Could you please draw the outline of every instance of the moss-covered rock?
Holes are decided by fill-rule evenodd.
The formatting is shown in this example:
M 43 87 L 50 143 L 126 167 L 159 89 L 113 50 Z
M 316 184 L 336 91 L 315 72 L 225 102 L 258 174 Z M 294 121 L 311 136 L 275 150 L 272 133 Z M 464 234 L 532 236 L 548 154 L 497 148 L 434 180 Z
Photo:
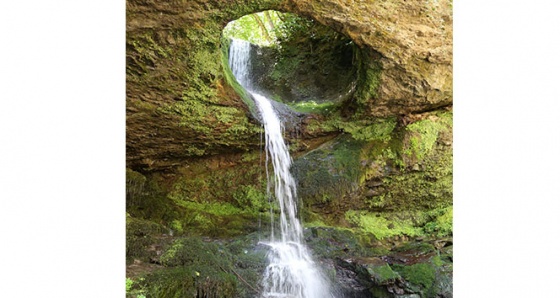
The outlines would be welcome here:
M 180 168 L 178 172 L 170 183 L 167 195 L 168 200 L 173 204 L 180 207 L 181 212 L 175 219 L 180 223 L 184 233 L 195 235 L 206 235 L 214 237 L 226 237 L 250 233 L 269 222 L 270 203 L 266 191 L 266 181 L 263 156 L 257 152 L 250 152 L 245 154 L 230 155 L 205 159 L 200 159 Z
M 358 181 L 360 165 L 360 154 L 362 142 L 354 140 L 346 136 L 343 136 L 325 144 L 301 157 L 297 158 L 294 162 L 292 171 L 296 180 L 298 181 L 298 193 L 306 206 L 314 206 L 316 210 L 334 200 L 344 196 L 345 194 L 358 188 Z
M 133 295 L 143 295 L 148 297 L 254 297 L 259 294 L 259 284 L 262 273 L 266 265 L 266 256 L 267 250 L 263 247 L 258 245 L 258 235 L 252 234 L 231 241 L 204 241 L 199 237 L 180 237 L 169 243 L 163 248 L 163 252 L 156 258 L 156 262 L 161 265 L 156 269 L 145 273 L 132 279 L 127 279 L 127 285 L 133 284 L 127 291 L 130 297 L 137 297 Z
M 349 210 L 362 210 L 368 212 L 406 212 L 435 210 L 452 205 L 452 153 L 451 126 L 452 112 L 446 111 L 439 111 L 418 115 L 416 121 L 405 123 L 403 119 L 389 118 L 364 121 L 355 121 L 334 117 L 322 122 L 318 121 L 308 122 L 306 129 L 316 131 L 330 131 L 341 130 L 347 133 L 298 158 L 294 162 L 293 171 L 298 181 L 299 193 L 306 206 L 313 208 L 313 213 L 330 214 L 339 218 L 345 217 L 344 213 Z M 409 217 L 414 221 L 425 221 L 425 219 Z
M 236 283 L 235 276 L 231 274 L 208 267 L 185 266 L 161 270 L 153 273 L 146 276 L 144 282 L 144 292 L 147 297 L 167 297 L 171 298 L 186 297 L 235 297 Z
M 136 259 L 144 261 L 149 261 L 157 255 L 156 251 L 148 248 L 159 242 L 158 238 L 161 234 L 166 232 L 165 227 L 156 223 L 150 221 L 134 218 L 127 214 L 126 221 L 126 261 L 128 265 Z
M 376 253 L 382 253 L 369 247 L 365 247 L 360 241 L 359 237 L 350 229 L 324 226 L 322 227 L 317 227 L 305 228 L 304 235 L 306 243 L 311 249 L 313 253 L 317 258 L 324 259 L 347 258 L 354 256 L 370 256 Z
M 383 297 L 387 298 L 400 297 L 452 297 L 452 263 L 436 254 L 434 245 L 427 242 L 407 242 L 381 254 L 366 257 L 360 256 L 337 258 L 335 264 L 338 279 L 344 280 L 351 275 L 358 284 L 347 283 L 345 287 L 345 292 L 362 292 L 367 289 L 367 295 L 358 295 L 358 297 Z

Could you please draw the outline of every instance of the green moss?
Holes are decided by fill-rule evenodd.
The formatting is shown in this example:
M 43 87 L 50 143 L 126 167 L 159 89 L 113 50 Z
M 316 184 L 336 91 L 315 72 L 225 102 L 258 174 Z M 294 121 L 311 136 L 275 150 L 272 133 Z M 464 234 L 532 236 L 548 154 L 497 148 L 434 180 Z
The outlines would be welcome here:
M 307 128 L 312 132 L 338 132 L 342 131 L 351 135 L 355 140 L 362 141 L 378 141 L 387 142 L 392 138 L 392 134 L 396 127 L 397 122 L 395 117 L 379 118 L 363 120 L 351 120 L 343 119 L 338 115 L 333 115 L 325 120 L 319 120 L 311 121 Z
M 452 150 L 443 148 L 431 153 L 424 161 L 424 171 L 403 172 L 399 175 L 392 175 L 383 178 L 383 185 L 387 190 L 384 194 L 384 207 L 391 206 L 396 210 L 410 209 L 412 205 L 416 209 L 424 209 L 424 210 L 441 208 L 451 205 L 453 196 L 452 177 Z
M 238 204 L 240 196 L 249 193 L 249 195 L 256 195 L 255 191 L 264 192 L 266 184 L 264 176 L 264 170 L 261 165 L 258 152 L 248 153 L 241 156 L 230 156 L 227 158 L 233 165 L 219 168 L 219 171 L 211 170 L 216 167 L 217 160 L 211 159 L 203 159 L 191 162 L 185 172 L 176 178 L 169 192 L 168 197 L 173 200 L 178 201 L 189 201 L 201 203 L 212 202 L 223 202 L 233 204 Z M 238 206 L 242 208 L 249 208 L 252 206 L 240 204 Z M 236 194 L 237 198 L 233 196 Z
M 183 229 L 194 235 L 209 235 L 215 237 L 226 237 L 244 234 L 256 229 L 256 221 L 260 216 L 265 220 L 268 218 L 263 210 L 262 215 L 250 209 L 247 210 L 238 208 L 228 203 L 200 203 L 185 201 L 176 201 L 176 204 L 184 208 L 184 216 L 179 219 L 182 225 Z
M 261 79 L 262 88 L 279 97 L 282 102 L 292 104 L 295 109 L 302 112 L 323 113 L 330 112 L 337 104 L 346 100 L 355 82 L 355 75 L 356 71 L 352 58 L 354 47 L 353 42 L 345 36 L 314 20 L 290 13 L 282 15 L 282 20 L 275 30 L 278 34 L 278 45 L 262 49 L 264 59 L 256 59 L 254 65 L 258 65 L 256 73 Z
M 298 183 L 298 193 L 307 206 L 316 204 L 321 205 L 341 197 L 349 190 L 356 186 L 359 177 L 360 159 L 360 154 L 363 143 L 352 139 L 347 136 L 342 136 L 295 160 L 293 164 L 293 173 Z
M 306 101 L 294 103 L 288 103 L 289 106 L 296 111 L 302 113 L 327 114 L 331 112 L 338 108 L 338 104 L 331 102 L 318 103 L 312 100 L 308 100 L 310 101 Z
M 134 282 L 132 279 L 128 278 L 126 278 L 126 293 L 128 294 L 132 288 L 132 286 Z
M 374 235 L 376 239 L 381 240 L 385 238 L 400 235 L 417 236 L 422 234 L 422 229 L 414 225 L 410 219 L 389 218 L 386 214 L 379 213 L 357 212 L 359 211 L 350 210 L 345 213 L 346 220 L 358 227 L 361 232 Z
M 168 247 L 164 251 L 160 258 L 160 262 L 167 267 L 177 267 L 175 268 L 162 270 L 146 276 L 145 286 L 146 285 L 148 296 L 159 297 L 189 297 L 199 295 L 203 297 L 234 297 L 235 291 L 237 284 L 235 276 L 229 272 L 233 265 L 233 259 L 231 255 L 227 250 L 221 249 L 218 244 L 210 242 L 203 242 L 200 238 L 194 237 L 178 238 Z
M 252 162 L 257 161 L 261 158 L 262 154 L 262 152 L 260 151 L 250 151 L 252 152 L 247 152 L 243 154 L 242 159 L 243 162 Z
M 169 105 L 159 108 L 163 113 L 172 113 L 181 117 L 182 120 L 178 123 L 178 126 L 187 128 L 201 135 L 205 135 L 206 142 L 212 142 L 217 145 L 228 145 L 239 142 L 238 138 L 240 134 L 247 135 L 253 135 L 258 140 L 257 136 L 262 130 L 260 126 L 250 122 L 243 110 L 236 108 L 221 105 L 195 98 L 183 97 L 184 102 Z M 219 130 L 212 128 L 219 124 Z M 197 156 L 196 151 L 193 151 Z
M 429 213 L 436 218 L 434 220 L 427 223 L 424 227 L 425 232 L 430 234 L 434 234 L 439 237 L 447 236 L 452 235 L 453 229 L 453 206 L 448 206 L 450 207 L 435 209 Z
M 351 134 L 354 139 L 362 141 L 372 141 L 377 140 L 386 142 L 390 140 L 392 133 L 396 126 L 396 117 L 389 117 L 387 118 L 379 118 L 372 120 L 367 120 L 348 122 L 340 122 L 334 126 L 346 132 Z
M 410 147 L 404 152 L 411 156 L 413 153 L 418 161 L 422 161 L 427 154 L 432 151 L 438 137 L 440 131 L 446 127 L 438 122 L 429 119 L 425 119 L 411 124 L 406 127 L 407 131 L 411 132 L 410 141 Z
M 261 130 L 260 125 L 249 121 L 246 108 L 235 94 L 236 89 L 230 73 L 223 68 L 222 61 L 227 59 L 227 48 L 220 49 L 221 41 L 220 35 L 223 27 L 223 20 L 229 18 L 227 11 L 211 9 L 212 3 L 201 9 L 194 8 L 199 4 L 194 3 L 186 6 L 196 10 L 185 13 L 193 15 L 189 21 L 176 27 L 171 26 L 165 30 L 146 29 L 127 32 L 127 83 L 131 87 L 127 106 L 143 107 L 143 114 L 137 113 L 138 117 L 163 117 L 170 123 L 177 125 L 175 139 L 184 138 L 191 141 L 183 143 L 185 156 L 198 156 L 215 154 L 217 150 L 245 148 L 256 145 L 250 140 L 258 140 L 258 134 Z M 250 109 L 252 102 L 245 93 L 238 92 Z M 146 102 L 157 101 L 157 105 L 145 105 L 142 98 L 147 98 Z M 164 132 L 175 127 L 163 127 Z
M 355 105 L 357 109 L 355 117 L 359 117 L 364 111 L 366 103 L 377 97 L 377 90 L 379 87 L 381 79 L 382 68 L 380 62 L 375 58 L 375 54 L 366 49 L 360 49 L 359 51 L 355 51 L 355 58 L 358 62 L 358 85 L 355 95 Z
M 393 249 L 393 251 L 398 252 L 413 251 L 420 254 L 428 254 L 436 252 L 436 250 L 433 244 L 427 242 L 421 241 L 419 242 L 413 241 L 409 242 L 406 242 L 403 244 Z
M 419 263 L 413 265 L 407 266 L 397 265 L 393 265 L 393 269 L 394 269 L 404 278 L 408 281 L 416 285 L 422 285 L 425 289 L 429 289 L 433 286 L 435 279 L 436 270 L 431 264 L 425 263 Z
M 162 270 L 147 275 L 144 283 L 147 297 L 177 298 L 184 297 L 235 297 L 236 288 L 237 284 L 235 276 L 220 270 L 209 267 L 189 266 L 179 267 Z
M 144 277 L 134 278 L 135 279 L 126 277 L 126 297 L 129 298 L 146 298 L 145 293 L 146 295 L 146 291 L 144 287 L 143 282 L 145 279 Z
M 217 244 L 204 242 L 199 237 L 186 237 L 184 238 L 180 238 L 173 242 L 165 251 L 160 258 L 161 263 L 166 266 L 204 265 L 219 266 L 230 266 L 227 261 L 230 257 L 227 253 L 219 249 Z
M 239 206 L 247 207 L 251 210 L 259 211 L 263 212 L 269 209 L 270 205 L 268 202 L 266 193 L 259 189 L 251 185 L 243 185 L 236 190 L 233 195 L 234 200 L 238 203 Z
M 437 267 L 441 267 L 443 264 L 443 262 L 440 256 L 434 256 L 432 259 L 432 263 Z
M 145 177 L 146 181 L 143 185 L 141 192 L 135 195 L 127 195 L 126 206 L 127 212 L 134 218 L 140 218 L 149 220 L 162 225 L 166 225 L 174 219 L 178 215 L 178 211 L 174 206 L 173 202 L 167 198 L 166 190 L 159 185 L 157 175 L 153 174 Z
M 127 200 L 133 201 L 137 199 L 138 197 L 142 195 L 147 179 L 144 175 L 143 175 L 126 167 L 126 190 Z
M 305 229 L 304 234 L 306 240 L 306 244 L 312 249 L 314 255 L 321 258 L 328 258 L 333 259 L 338 257 L 340 258 L 344 258 L 352 256 L 370 256 L 376 252 L 371 248 L 366 248 L 361 241 L 360 237 L 354 233 L 351 229 L 328 226 L 316 226 Z
M 373 179 L 382 180 L 382 189 L 373 196 L 365 198 L 366 205 L 373 210 L 380 208 L 395 210 L 431 210 L 446 207 L 452 205 L 453 177 L 453 154 L 452 147 L 445 144 L 448 140 L 451 130 L 452 114 L 447 112 L 443 113 L 437 112 L 425 119 L 394 131 L 391 139 L 385 143 L 372 143 L 366 147 L 364 157 L 371 166 L 365 168 L 361 182 Z M 421 160 L 417 160 L 417 156 L 421 156 Z M 415 140 L 419 141 L 417 143 L 411 142 Z M 415 152 L 412 156 L 409 152 Z
M 172 219 L 180 221 L 184 232 L 194 233 L 198 235 L 209 233 L 213 235 L 226 236 L 238 235 L 256 229 L 259 220 L 266 222 L 269 217 L 270 204 L 266 192 L 266 180 L 263 165 L 259 152 L 250 152 L 243 154 L 231 155 L 224 159 L 220 158 L 210 158 L 193 161 L 176 176 L 167 194 L 167 200 L 181 211 Z
M 173 220 L 170 225 L 171 228 L 176 232 L 180 234 L 184 232 L 183 227 L 181 221 L 177 220 Z
M 368 266 L 367 269 L 368 272 L 378 285 L 379 284 L 384 284 L 393 282 L 399 278 L 400 278 L 400 275 L 394 271 L 392 269 L 388 264 L 386 264 L 382 266 Z
M 435 221 L 435 217 L 428 214 L 428 211 L 447 207 L 452 204 L 452 173 L 452 148 L 449 144 L 451 135 L 452 113 L 437 111 L 423 115 L 428 123 L 420 123 L 411 127 L 398 125 L 396 119 L 392 117 L 382 119 L 355 121 L 345 121 L 336 116 L 328 119 L 320 124 L 324 130 L 347 132 L 351 135 L 337 138 L 333 143 L 345 139 L 347 143 L 352 143 L 354 149 L 337 151 L 331 143 L 324 144 L 319 148 L 297 159 L 294 163 L 294 171 L 300 184 L 298 189 L 305 203 L 315 208 L 314 212 L 321 214 L 334 214 L 341 217 L 348 209 L 384 212 L 389 215 L 395 212 L 418 211 L 420 215 L 412 215 L 408 218 L 413 224 L 414 229 L 407 231 L 411 235 L 417 234 L 419 228 L 421 233 L 428 231 L 422 226 L 430 221 Z M 409 142 L 411 134 L 419 136 L 419 140 L 429 140 L 414 148 L 423 148 L 421 161 L 409 157 L 405 151 L 411 147 Z M 431 139 L 425 136 L 429 130 L 423 128 L 427 124 L 438 129 L 436 133 L 431 134 Z M 353 161 L 339 164 L 334 157 Z M 396 233 L 378 232 L 379 237 Z M 336 185 L 336 189 L 330 189 L 328 185 Z M 361 191 L 356 195 L 356 188 Z
M 147 247 L 157 242 L 156 236 L 162 235 L 160 233 L 166 232 L 165 228 L 161 225 L 150 221 L 134 218 L 127 214 L 126 219 L 126 259 L 127 263 L 131 263 L 134 259 L 138 259 L 146 261 L 151 257 L 155 255 L 155 252 L 150 252 L 145 249 Z

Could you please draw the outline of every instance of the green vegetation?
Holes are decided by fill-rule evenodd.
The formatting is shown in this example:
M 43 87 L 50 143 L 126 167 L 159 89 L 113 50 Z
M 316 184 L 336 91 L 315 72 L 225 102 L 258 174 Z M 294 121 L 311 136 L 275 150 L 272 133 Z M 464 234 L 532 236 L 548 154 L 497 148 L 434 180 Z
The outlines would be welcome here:
M 341 131 L 349 133 L 331 141 L 295 160 L 294 165 L 294 173 L 299 183 L 299 193 L 308 208 L 311 207 L 316 214 L 331 214 L 328 218 L 315 218 L 326 223 L 338 222 L 332 214 L 344 218 L 365 235 L 369 234 L 378 239 L 401 235 L 448 235 L 452 233 L 452 226 L 449 215 L 436 220 L 439 211 L 452 205 L 452 150 L 449 146 L 451 131 L 452 113 L 438 111 L 423 115 L 423 119 L 406 126 L 398 125 L 395 117 L 356 121 L 334 117 L 312 123 L 307 128 L 319 131 Z M 408 155 L 411 147 L 411 136 L 417 137 L 418 143 L 430 145 L 414 148 L 424 148 L 422 160 L 416 160 L 416 154 Z M 427 126 L 438 128 L 435 132 L 427 129 L 418 129 Z M 343 214 L 349 210 L 358 212 L 348 218 L 348 214 Z M 356 195 L 356 189 L 363 189 L 360 195 Z M 347 209 L 340 210 L 341 206 L 353 206 Z M 329 185 L 336 185 L 336 189 L 331 189 Z M 394 216 L 396 211 L 403 216 Z M 372 214 L 381 214 L 379 219 Z
M 312 100 L 309 101 L 307 101 L 292 103 L 288 103 L 289 106 L 296 111 L 302 113 L 327 114 L 331 112 L 338 108 L 337 104 L 332 102 L 328 102 L 318 103 Z
M 127 277 L 126 280 L 126 297 L 129 298 L 146 298 L 145 294 L 146 292 L 145 288 L 142 283 L 145 279 L 141 277 L 136 280 Z
M 433 286 L 435 279 L 436 271 L 434 267 L 430 264 L 426 263 L 420 263 L 408 266 L 397 265 L 393 265 L 393 269 L 399 273 L 403 278 L 412 283 L 418 285 L 422 285 L 425 289 L 429 289 Z
M 346 136 L 342 136 L 318 148 L 304 156 L 295 160 L 293 164 L 293 174 L 298 182 L 298 194 L 303 198 L 307 206 L 322 206 L 334 199 L 342 197 L 345 193 L 354 187 L 359 176 L 360 159 L 360 155 L 362 143 L 354 140 Z
M 345 216 L 348 221 L 358 227 L 360 232 L 367 233 L 374 235 L 376 239 L 381 240 L 385 238 L 400 235 L 417 236 L 422 234 L 422 229 L 418 227 L 415 227 L 414 223 L 409 219 L 405 219 L 389 218 L 386 214 L 378 213 L 359 212 L 357 211 L 351 210 L 346 212 Z
M 159 297 L 164 297 L 191 296 L 198 292 L 210 297 L 220 296 L 221 297 L 233 297 L 235 291 L 236 285 L 235 277 L 227 271 L 232 265 L 232 257 L 227 251 L 220 249 L 218 245 L 214 243 L 206 243 L 202 241 L 197 237 L 188 237 L 175 240 L 165 251 L 160 258 L 160 262 L 167 267 L 176 267 L 159 271 L 146 277 L 147 290 L 148 296 Z
M 269 210 L 270 206 L 268 199 L 266 195 L 263 191 L 258 189 L 252 185 L 242 185 L 233 193 L 233 197 L 236 202 L 238 206 L 241 206 L 245 208 L 249 207 L 249 210 L 264 212 L 264 211 Z
M 147 297 L 160 297 L 164 298 L 179 297 L 235 297 L 236 285 L 236 281 L 235 276 L 210 266 L 201 267 L 193 266 L 178 267 L 157 271 L 148 275 L 144 283 Z
M 432 211 L 430 215 L 435 216 L 435 220 L 431 221 L 425 225 L 424 229 L 426 233 L 438 235 L 436 236 L 440 237 L 452 235 L 453 229 L 453 206 L 449 206 L 449 207 L 437 209 Z
M 358 88 L 355 95 L 357 105 L 359 109 L 358 114 L 362 111 L 362 107 L 369 101 L 377 97 L 377 90 L 379 86 L 382 68 L 380 63 L 373 56 L 373 54 L 364 49 L 365 50 L 356 51 L 355 58 L 358 62 L 358 72 L 359 76 L 358 83 Z
M 261 274 L 266 264 L 266 250 L 255 250 L 254 247 L 258 241 L 257 235 L 251 234 L 241 237 L 231 242 L 203 241 L 198 237 L 180 237 L 166 247 L 160 258 L 163 268 L 148 274 L 137 282 L 147 297 L 253 297 L 256 293 Z
M 409 132 L 409 146 L 404 152 L 409 156 L 414 155 L 417 161 L 422 161 L 427 154 L 432 151 L 438 137 L 440 131 L 447 129 L 447 126 L 439 121 L 428 119 L 418 121 L 407 126 L 406 130 Z
M 137 218 L 134 218 L 127 214 L 126 219 L 126 261 L 128 265 L 130 263 L 135 259 L 147 261 L 156 254 L 154 253 L 145 249 L 158 241 L 157 237 L 163 233 L 166 232 L 165 227 L 154 222 Z
M 357 233 L 373 235 L 377 240 L 381 240 L 395 236 L 405 235 L 410 237 L 421 236 L 432 236 L 443 237 L 452 235 L 452 214 L 453 206 L 425 211 L 418 210 L 404 213 L 400 212 L 374 212 L 350 210 L 345 213 L 345 218 L 354 228 Z M 422 251 L 420 247 L 411 247 L 411 249 Z
M 377 118 L 373 120 L 358 121 L 350 122 L 342 122 L 338 123 L 338 128 L 346 132 L 351 134 L 354 139 L 364 141 L 381 141 L 386 142 L 390 140 L 392 133 L 395 128 L 397 123 L 395 117 L 389 117 L 387 118 Z
M 352 256 L 370 256 L 375 254 L 377 250 L 364 246 L 359 236 L 352 229 L 328 226 L 316 226 L 314 227 L 310 227 L 304 231 L 307 245 L 312 249 L 314 255 L 321 258 L 328 258 L 333 259 L 338 257 L 340 258 L 344 258 Z
M 128 294 L 131 289 L 134 282 L 132 279 L 128 278 L 126 278 L 126 293 Z
M 369 103 L 374 102 L 378 95 L 378 91 L 381 81 L 382 68 L 381 66 L 379 54 L 372 50 L 367 48 L 356 48 L 353 52 L 352 62 L 356 67 L 356 73 L 357 77 L 356 82 L 356 87 L 353 98 L 353 101 L 349 103 L 349 106 L 352 111 L 352 118 L 356 120 L 359 119 L 364 119 L 365 110 L 368 104 Z
M 378 266 L 368 266 L 367 269 L 369 274 L 370 274 L 377 284 L 386 284 L 392 282 L 393 282 L 399 278 L 400 278 L 400 275 L 394 271 L 392 269 L 388 264 L 384 264 L 386 265 Z
M 247 233 L 257 228 L 255 219 L 259 218 L 259 214 L 263 213 L 261 217 L 265 220 L 268 218 L 265 211 L 259 212 L 253 209 L 243 209 L 236 207 L 229 203 L 217 202 L 211 202 L 201 203 L 179 200 L 175 200 L 176 204 L 184 208 L 184 216 L 177 221 L 181 224 L 182 230 L 187 230 L 190 235 L 209 235 L 215 237 L 219 237 L 239 235 Z
M 364 141 L 379 141 L 386 142 L 390 141 L 397 124 L 396 117 L 378 118 L 362 120 L 353 120 L 343 119 L 337 115 L 331 115 L 328 119 L 321 121 L 317 120 L 312 122 L 308 125 L 307 129 L 313 132 L 330 132 L 341 131 L 350 134 L 355 140 Z

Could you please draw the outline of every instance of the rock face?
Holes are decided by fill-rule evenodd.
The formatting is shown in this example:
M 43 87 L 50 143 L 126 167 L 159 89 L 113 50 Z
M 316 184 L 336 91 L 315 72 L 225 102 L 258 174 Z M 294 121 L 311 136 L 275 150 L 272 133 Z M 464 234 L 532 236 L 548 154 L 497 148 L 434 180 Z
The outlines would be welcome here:
M 127 167 L 143 171 L 164 170 L 172 168 L 190 157 L 215 155 L 225 152 L 244 152 L 257 146 L 259 127 L 251 118 L 247 107 L 231 86 L 231 80 L 222 66 L 224 57 L 220 39 L 221 30 L 230 21 L 251 13 L 268 9 L 291 12 L 312 18 L 349 37 L 360 49 L 357 54 L 359 62 L 358 84 L 355 95 L 347 104 L 351 112 L 360 117 L 397 115 L 432 110 L 452 103 L 452 11 L 450 2 L 396 1 L 366 1 L 362 2 L 329 0 L 313 1 L 306 0 L 218 1 L 176 1 L 168 2 L 129 0 L 127 4 Z
M 351 38 L 360 47 L 369 49 L 374 53 L 364 67 L 371 68 L 379 67 L 381 71 L 378 88 L 374 94 L 364 95 L 359 99 L 365 106 L 368 114 L 376 116 L 385 116 L 389 114 L 402 114 L 432 109 L 451 104 L 452 100 L 452 12 L 451 1 L 435 1 L 431 2 L 415 1 L 327 1 L 293 0 L 287 6 L 291 11 L 314 18 Z

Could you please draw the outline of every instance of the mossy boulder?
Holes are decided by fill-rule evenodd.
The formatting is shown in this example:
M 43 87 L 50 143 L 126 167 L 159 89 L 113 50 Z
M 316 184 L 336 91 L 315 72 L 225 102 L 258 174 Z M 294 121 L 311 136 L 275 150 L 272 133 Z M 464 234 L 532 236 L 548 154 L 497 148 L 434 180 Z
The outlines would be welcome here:
M 397 212 L 424 211 L 447 207 L 452 204 L 452 111 L 439 111 L 426 113 L 416 117 L 414 121 L 401 118 L 397 119 L 392 117 L 365 121 L 354 121 L 336 118 L 308 123 L 307 129 L 314 131 L 342 131 L 346 133 L 310 152 L 295 159 L 293 167 L 294 174 L 297 179 L 299 193 L 304 204 L 317 213 L 328 214 L 339 219 L 349 210 L 362 210 L 368 212 Z
M 152 258 L 156 257 L 157 252 L 149 247 L 159 243 L 159 237 L 166 232 L 165 227 L 156 223 L 146 220 L 138 219 L 127 215 L 126 220 L 126 261 L 128 265 L 136 259 L 146 262 L 150 261 Z
M 386 254 L 371 257 L 337 258 L 336 263 L 337 276 L 353 276 L 355 280 L 359 281 L 359 286 L 353 285 L 358 289 L 367 289 L 368 296 L 362 297 L 383 297 L 387 298 L 400 297 L 422 297 L 426 298 L 439 297 L 452 297 L 452 263 L 442 259 L 435 252 L 434 246 L 424 242 L 419 243 L 407 243 L 394 249 Z M 428 246 L 431 248 L 427 250 L 423 246 Z
M 222 240 L 203 240 L 199 237 L 178 237 L 167 245 L 155 262 L 161 265 L 158 269 L 146 273 L 134 279 L 132 292 L 150 297 L 254 297 L 259 294 L 259 284 L 262 272 L 266 266 L 266 256 L 267 250 L 263 247 L 258 245 L 258 235 L 250 234 L 230 241 Z

